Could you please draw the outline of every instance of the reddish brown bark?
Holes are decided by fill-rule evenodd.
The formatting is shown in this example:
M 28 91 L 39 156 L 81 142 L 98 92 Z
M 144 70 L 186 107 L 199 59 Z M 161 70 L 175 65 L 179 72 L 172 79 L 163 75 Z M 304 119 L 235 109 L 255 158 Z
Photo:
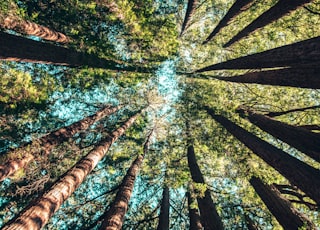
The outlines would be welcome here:
M 159 220 L 157 228 L 157 230 L 169 230 L 169 212 L 170 204 L 169 199 L 170 195 L 169 193 L 169 189 L 166 185 L 163 189 L 162 199 L 161 204 L 160 211 Z
M 320 171 L 301 161 L 293 157 L 285 152 L 262 140 L 251 133 L 230 121 L 226 118 L 220 115 L 216 115 L 213 110 L 209 108 L 205 108 L 210 116 L 224 127 L 239 140 L 250 149 L 258 156 L 262 159 L 268 164 L 289 180 L 291 184 L 295 185 L 303 191 L 318 204 L 320 204 Z
M 294 112 L 302 112 L 306 110 L 313 109 L 315 109 L 320 108 L 320 105 L 315 105 L 317 106 L 312 106 L 301 108 L 291 109 L 286 111 L 274 112 L 270 112 L 266 114 L 265 115 L 269 117 L 274 117 L 283 115 Z
M 199 214 L 198 208 L 192 207 L 192 204 L 196 202 L 196 201 L 192 195 L 191 196 L 191 192 L 187 192 L 188 203 L 189 219 L 190 225 L 189 229 L 192 230 L 202 230 L 202 226 L 200 216 L 200 212 Z
M 309 219 L 305 216 L 300 213 L 291 205 L 289 201 L 282 197 L 279 191 L 272 185 L 268 185 L 263 183 L 260 178 L 255 177 L 250 178 L 250 184 L 252 185 L 259 196 L 266 205 L 270 211 L 278 221 L 283 228 L 289 230 L 302 228 L 304 226 L 308 229 L 315 229 L 315 227 Z
M 182 24 L 182 26 L 180 35 L 181 37 L 184 32 L 190 21 L 192 16 L 196 9 L 196 7 L 198 4 L 198 0 L 188 0 L 188 3 L 186 12 L 184 20 Z
M 203 43 L 204 44 L 208 43 L 221 29 L 228 25 L 230 21 L 231 21 L 238 15 L 243 11 L 247 10 L 254 2 L 256 0 L 236 0 L 227 13 L 221 20 L 219 23 L 212 32 L 206 39 Z
M 19 230 L 41 229 L 48 221 L 53 214 L 59 209 L 62 204 L 75 190 L 83 181 L 105 155 L 109 149 L 109 148 L 134 122 L 140 113 L 138 113 L 126 121 L 123 125 L 113 132 L 105 139 L 99 142 L 97 146 L 78 162 L 60 178 L 56 182 L 53 186 L 52 186 L 40 197 L 36 200 L 32 201 L 29 206 L 22 211 L 12 220 L 3 227 L 3 230 L 8 230 L 21 229 Z
M 18 170 L 27 166 L 34 158 L 34 154 L 38 154 L 42 151 L 42 154 L 48 155 L 54 147 L 66 141 L 67 141 L 77 133 L 84 130 L 88 129 L 91 125 L 105 117 L 119 110 L 123 106 L 119 106 L 115 107 L 105 107 L 94 114 L 68 126 L 61 128 L 46 135 L 34 141 L 25 144 L 17 149 L 8 152 L 8 154 L 15 155 L 25 154 L 21 159 L 13 159 L 1 165 L 0 166 L 0 181 L 2 181 L 13 174 Z M 25 150 L 26 148 L 30 148 L 30 151 Z
M 228 47 L 234 43 L 247 36 L 257 30 L 273 22 L 286 15 L 300 7 L 301 7 L 306 4 L 312 2 L 312 0 L 279 0 L 275 5 L 261 15 L 241 31 L 228 42 L 223 46 L 224 48 Z

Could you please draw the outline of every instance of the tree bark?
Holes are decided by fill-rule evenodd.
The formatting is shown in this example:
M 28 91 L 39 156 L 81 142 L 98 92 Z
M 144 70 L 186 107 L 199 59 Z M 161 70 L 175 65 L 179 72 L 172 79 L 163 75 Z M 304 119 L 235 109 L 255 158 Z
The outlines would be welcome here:
M 254 188 L 257 193 L 262 200 L 270 211 L 278 221 L 283 228 L 288 230 L 299 229 L 304 226 L 308 228 L 305 229 L 315 229 L 315 227 L 310 220 L 309 220 L 295 209 L 290 203 L 289 201 L 282 197 L 279 191 L 272 185 L 268 185 L 263 183 L 259 178 L 255 177 L 251 177 L 250 183 Z
M 315 130 L 313 131 L 318 130 L 320 130 L 320 125 L 319 125 L 313 124 L 315 125 L 304 125 L 296 126 L 302 128 L 309 130 Z
M 22 146 L 7 153 L 13 155 L 18 155 L 23 154 L 22 159 L 12 159 L 5 163 L 0 165 L 0 181 L 2 181 L 8 177 L 12 175 L 18 170 L 27 166 L 34 159 L 34 155 L 41 152 L 42 154 L 46 155 L 50 154 L 51 150 L 56 146 L 66 141 L 67 141 L 77 133 L 84 130 L 88 129 L 91 125 L 107 116 L 112 114 L 119 110 L 123 106 L 117 106 L 115 107 L 105 107 L 94 114 L 83 119 L 68 126 L 61 128 L 46 135 L 36 140 L 27 143 L 22 145 Z M 29 151 L 25 150 L 30 147 Z
M 224 17 L 215 28 L 212 32 L 206 39 L 203 43 L 204 44 L 208 43 L 221 29 L 228 25 L 230 21 L 231 21 L 243 11 L 247 10 L 254 2 L 256 0 L 236 0 L 227 13 Z
M 251 218 L 246 214 L 244 214 L 246 226 L 247 226 L 248 230 L 259 230 L 259 229 Z
M 315 109 L 320 108 L 320 105 L 314 105 L 316 106 L 311 106 L 302 108 L 298 108 L 285 111 L 275 112 L 270 112 L 266 114 L 265 115 L 269 117 L 274 117 L 283 115 L 293 112 L 302 112 L 306 110 L 313 109 Z
M 241 31 L 228 42 L 223 46 L 224 48 L 228 47 L 234 43 L 247 36 L 257 30 L 273 22 L 286 15 L 300 7 L 301 7 L 306 4 L 312 2 L 312 0 L 279 0 L 275 5 L 261 15 Z
M 166 186 L 163 188 L 162 202 L 161 203 L 159 219 L 157 230 L 169 230 L 169 213 L 170 203 L 169 199 L 170 195 L 169 194 L 169 190 L 168 186 L 164 185 Z
M 237 111 L 238 113 L 245 114 L 250 121 L 257 126 L 275 137 L 295 148 L 299 150 L 320 163 L 320 133 L 315 133 L 306 129 L 294 126 L 278 121 L 245 108 L 242 108 Z
M 198 0 L 188 0 L 188 3 L 186 12 L 184 20 L 182 24 L 181 33 L 180 31 L 180 35 L 181 37 L 184 32 L 190 21 L 192 16 L 196 9 L 196 7 L 198 4 Z
M 305 163 L 295 158 L 283 151 L 264 141 L 237 125 L 230 121 L 226 118 L 220 115 L 216 115 L 213 110 L 207 107 L 206 109 L 208 113 L 212 118 L 218 122 L 246 146 L 254 152 L 258 156 L 262 159 L 269 165 L 275 169 L 281 174 L 289 180 L 291 184 L 295 185 L 303 191 L 318 204 L 320 204 L 320 172 L 316 169 Z
M 48 221 L 53 214 L 59 209 L 62 204 L 75 190 L 83 181 L 105 155 L 109 149 L 109 148 L 134 122 L 140 113 L 138 113 L 129 119 L 120 127 L 114 131 L 105 139 L 99 142 L 97 146 L 84 157 L 73 167 L 58 179 L 55 184 L 48 189 L 42 196 L 30 203 L 30 205 L 23 210 L 12 220 L 4 226 L 2 230 L 12 230 L 16 229 L 25 230 L 30 230 L 41 229 Z
M 72 67 L 83 66 L 87 66 L 95 68 L 100 68 L 121 71 L 149 73 L 155 70 L 152 68 L 148 68 L 137 66 L 124 65 L 124 63 L 114 61 L 101 58 L 95 55 L 80 52 L 51 44 L 41 42 L 14 35 L 11 35 L 0 31 L 0 60 L 23 62 L 28 62 L 48 64 L 69 66 Z
M 189 190 L 186 194 L 188 199 L 188 203 L 189 219 L 190 225 L 189 229 L 192 230 L 202 230 L 202 226 L 200 216 L 200 212 L 199 214 L 198 208 L 194 207 L 192 207 L 193 203 L 195 203 L 196 202 L 190 191 Z
M 208 66 L 201 69 L 195 71 L 196 73 L 209 71 L 213 70 L 232 69 L 259 69 L 263 68 L 284 67 L 297 67 L 302 68 L 319 67 L 320 61 L 320 37 L 316 37 L 288 45 L 282 46 L 277 48 L 254 54 L 230 60 L 220 63 Z
M 214 77 L 217 79 L 225 81 L 241 83 L 251 83 L 267 85 L 284 86 L 289 86 L 294 87 L 316 89 L 320 89 L 320 68 L 308 68 L 304 69 L 294 68 L 287 68 L 289 69 L 270 70 L 268 71 L 252 72 L 237 76 L 229 77 Z

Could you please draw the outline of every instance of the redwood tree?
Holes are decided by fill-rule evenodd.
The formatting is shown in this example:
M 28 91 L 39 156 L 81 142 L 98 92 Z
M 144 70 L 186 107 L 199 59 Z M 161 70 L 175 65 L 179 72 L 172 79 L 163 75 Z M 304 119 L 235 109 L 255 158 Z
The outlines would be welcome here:
M 157 230 L 169 230 L 169 216 L 170 202 L 169 200 L 170 196 L 169 192 L 169 188 L 166 184 L 163 189 L 161 205 L 160 210 L 159 221 L 158 223 Z
M 189 229 L 192 230 L 202 230 L 202 226 L 200 216 L 200 214 L 197 207 L 194 207 L 194 203 L 196 203 L 196 201 L 191 193 L 191 191 L 189 191 L 185 194 L 187 195 L 188 203 L 188 208 L 190 227 Z
M 188 0 L 188 3 L 186 12 L 184 20 L 182 24 L 182 26 L 180 35 L 181 37 L 184 32 L 186 28 L 190 22 L 192 16 L 196 9 L 196 7 L 198 4 L 198 0 Z
M 266 114 L 265 115 L 269 117 L 274 117 L 283 115 L 294 112 L 301 112 L 311 109 L 316 109 L 320 108 L 320 105 L 316 105 L 314 106 L 310 106 L 302 108 L 297 108 L 284 111 L 276 112 L 270 112 Z

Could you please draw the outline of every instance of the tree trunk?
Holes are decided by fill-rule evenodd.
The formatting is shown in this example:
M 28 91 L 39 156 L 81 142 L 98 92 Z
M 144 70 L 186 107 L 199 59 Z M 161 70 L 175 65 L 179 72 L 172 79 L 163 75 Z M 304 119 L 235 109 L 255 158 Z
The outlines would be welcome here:
M 308 228 L 305 229 L 315 229 L 315 227 L 310 220 L 309 220 L 295 209 L 290 203 L 289 201 L 282 197 L 279 191 L 272 185 L 268 185 L 263 183 L 259 178 L 255 177 L 251 177 L 250 183 L 254 188 L 257 193 L 262 200 L 270 211 L 278 221 L 283 228 L 288 230 L 299 229 L 304 226 Z
M 223 126 L 232 134 L 245 145 L 268 164 L 289 180 L 291 184 L 295 185 L 303 191 L 318 204 L 320 204 L 320 172 L 316 169 L 305 163 L 295 158 L 281 150 L 270 144 L 262 140 L 251 133 L 235 124 L 224 117 L 220 115 L 216 115 L 212 109 L 206 108 L 209 115 Z
M 269 117 L 274 117 L 283 115 L 293 112 L 302 112 L 306 110 L 313 109 L 315 109 L 320 108 L 320 105 L 317 105 L 315 106 L 306 107 L 302 108 L 298 108 L 285 111 L 277 112 L 270 112 L 266 114 L 265 115 Z
M 210 191 L 207 189 L 205 192 L 204 197 L 197 197 L 198 204 L 200 211 L 201 218 L 201 222 L 205 230 L 209 230 L 216 229 L 216 230 L 223 229 L 223 225 L 221 219 L 218 214 L 214 203 L 211 197 Z M 205 184 L 205 182 L 203 176 L 197 163 L 193 146 L 189 144 L 187 150 L 188 165 L 190 170 L 191 175 L 193 182 Z
M 12 220 L 4 226 L 2 230 L 12 230 L 17 229 L 24 230 L 39 229 L 43 227 L 54 213 L 59 209 L 62 204 L 75 190 L 83 181 L 105 155 L 109 149 L 109 148 L 134 122 L 140 113 L 138 113 L 129 119 L 120 127 L 116 130 L 112 132 L 110 136 L 103 140 L 91 151 L 84 157 L 73 167 L 57 180 L 55 184 L 48 189 L 42 196 L 32 202 Z
M 51 44 L 41 42 L 14 35 L 11 35 L 0 31 L 0 60 L 23 62 L 28 62 L 48 64 L 58 65 L 62 65 L 74 67 L 81 66 L 87 66 L 95 68 L 101 68 L 120 71 L 140 72 L 144 73 L 148 73 L 153 71 L 155 69 L 137 66 L 133 66 L 123 65 L 123 63 L 105 59 L 100 58 L 97 56 L 91 54 L 83 53 L 72 50 L 62 47 Z
M 263 68 L 284 67 L 289 67 L 289 66 L 302 68 L 319 67 L 320 61 L 320 37 L 317 37 L 288 45 L 283 46 L 273 49 L 258 53 L 245 56 L 231 60 L 209 66 L 195 71 L 196 72 L 204 72 L 213 70 L 232 69 L 259 69 Z
M 168 186 L 165 186 L 163 189 L 163 194 L 160 211 L 159 220 L 157 230 L 169 230 L 169 213 L 170 203 L 169 199 L 170 195 L 169 194 L 169 190 Z
M 230 21 L 231 21 L 238 15 L 243 11 L 247 10 L 254 2 L 256 0 L 236 0 L 227 13 L 224 17 L 215 28 L 212 32 L 206 39 L 203 43 L 204 44 L 208 43 L 221 29 L 228 25 Z
M 196 201 L 192 195 L 190 191 L 188 191 L 186 195 L 187 195 L 188 200 L 188 204 L 189 218 L 190 225 L 189 229 L 192 230 L 202 230 L 202 226 L 200 216 L 200 214 L 197 207 L 193 207 L 193 205 Z
M 232 82 L 243 83 L 251 83 L 267 85 L 284 86 L 289 86 L 294 87 L 316 89 L 320 89 L 320 68 L 297 69 L 299 68 L 287 68 L 289 69 L 270 70 L 268 71 L 252 72 L 237 76 L 229 77 L 213 77 L 220 80 Z
M 61 128 L 46 135 L 34 141 L 24 144 L 20 147 L 7 153 L 13 155 L 17 156 L 23 154 L 21 159 L 13 159 L 1 165 L 0 166 L 0 181 L 2 181 L 11 175 L 12 175 L 18 170 L 25 167 L 34 159 L 34 155 L 42 152 L 42 154 L 48 155 L 54 147 L 66 141 L 67 141 L 77 133 L 84 130 L 88 129 L 91 125 L 109 115 L 119 110 L 123 106 L 118 106 L 116 107 L 106 107 L 98 111 L 94 114 L 68 126 Z M 30 147 L 29 151 L 25 150 Z
M 188 3 L 186 12 L 184 20 L 182 24 L 182 26 L 180 35 L 181 37 L 184 32 L 190 21 L 192 16 L 196 9 L 196 7 L 198 4 L 198 0 L 188 0 Z
M 319 125 L 313 124 L 315 125 L 304 125 L 296 126 L 302 128 L 309 130 L 314 130 L 312 131 L 320 130 L 320 125 Z
M 246 214 L 244 214 L 246 226 L 247 226 L 248 230 L 259 230 L 259 229 L 252 219 Z
M 298 127 L 287 124 L 257 113 L 248 109 L 242 108 L 243 109 L 238 109 L 238 113 L 245 114 L 250 121 L 255 125 L 277 138 L 295 148 L 299 150 L 320 163 L 320 134 Z
M 111 205 L 108 211 L 105 212 L 103 219 L 104 219 L 100 228 L 102 230 L 120 230 L 123 224 L 124 218 L 126 213 L 128 209 L 129 202 L 134 188 L 134 183 L 140 169 L 144 156 L 145 155 L 139 155 L 132 164 L 122 182 L 116 195 L 115 199 Z
M 312 2 L 312 0 L 279 0 L 275 5 L 261 15 L 241 31 L 228 42 L 223 46 L 224 48 L 228 47 L 234 43 L 247 36 L 257 30 L 273 22 L 286 15 L 300 7 L 301 7 L 306 4 Z
M 19 33 L 32 36 L 36 36 L 44 40 L 46 40 L 61 43 L 66 43 L 70 42 L 71 39 L 65 35 L 59 32 L 54 31 L 47 27 L 25 20 L 20 19 L 16 17 L 9 17 L 11 16 L 4 18 L 3 22 L 0 22 L 0 27 L 4 28 L 5 29 L 12 30 Z

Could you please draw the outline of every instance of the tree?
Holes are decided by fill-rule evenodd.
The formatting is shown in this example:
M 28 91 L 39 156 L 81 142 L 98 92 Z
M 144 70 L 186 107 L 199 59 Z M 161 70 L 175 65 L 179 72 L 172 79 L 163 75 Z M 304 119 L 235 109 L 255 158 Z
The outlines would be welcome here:
M 224 48 L 228 47 L 242 38 L 247 36 L 258 29 L 263 27 L 273 22 L 289 13 L 306 4 L 312 2 L 312 0 L 279 0 L 275 5 L 261 15 L 250 24 L 241 31 L 228 42 L 223 46 Z
M 228 25 L 230 21 L 231 21 L 243 11 L 247 10 L 254 2 L 254 0 L 236 0 L 227 13 L 221 20 L 219 23 L 211 33 L 206 39 L 203 43 L 204 44 L 208 43 L 221 29 Z
M 295 148 L 301 151 L 310 157 L 319 162 L 320 162 L 320 134 L 316 133 L 300 127 L 298 127 L 281 122 L 268 117 L 257 113 L 247 108 L 242 107 L 237 109 L 237 112 L 245 116 L 254 124 L 263 130 L 269 133 L 275 137 L 285 142 Z
M 76 190 L 86 177 L 94 168 L 97 164 L 105 155 L 111 146 L 134 122 L 140 114 L 140 111 L 130 118 L 121 126 L 104 139 L 97 144 L 97 146 L 84 157 L 73 167 L 64 174 L 41 196 L 37 199 L 33 201 L 12 220 L 7 223 L 3 228 L 3 230 L 14 229 L 39 229 L 43 227 L 54 213 L 58 210 L 64 201 Z
M 195 11 L 198 4 L 198 0 L 188 0 L 188 3 L 186 12 L 184 20 L 182 24 L 180 35 L 181 37 L 187 27 L 191 19 L 191 18 Z
M 315 226 L 304 216 L 300 213 L 294 208 L 292 206 L 289 201 L 282 197 L 279 191 L 272 185 L 268 185 L 264 183 L 260 178 L 254 176 L 250 178 L 250 183 L 254 188 L 257 193 L 266 205 L 270 211 L 275 217 L 284 229 L 298 229 L 303 227 L 307 227 L 307 229 L 315 229 Z
M 259 229 L 255 223 L 253 221 L 248 215 L 249 214 L 244 214 L 246 225 L 248 229 L 249 230 L 257 230 Z
M 54 147 L 66 141 L 77 133 L 78 133 L 87 129 L 93 124 L 98 121 L 114 113 L 119 110 L 123 106 L 117 106 L 113 107 L 107 106 L 97 111 L 94 115 L 92 115 L 87 117 L 66 127 L 63 127 L 48 134 L 40 138 L 30 142 L 24 144 L 17 149 L 14 149 L 6 154 L 14 155 L 15 158 L 8 161 L 0 165 L 0 181 L 2 181 L 6 178 L 14 174 L 18 170 L 27 166 L 30 161 L 34 160 L 35 155 L 40 153 L 40 152 L 44 155 L 48 155 Z M 18 155 L 22 155 L 22 159 L 17 159 Z
M 220 115 L 215 114 L 214 110 L 207 107 L 206 106 L 206 110 L 211 117 L 219 123 L 246 146 L 254 152 L 258 156 L 268 164 L 289 180 L 293 185 L 295 185 L 303 191 L 318 204 L 320 203 L 320 172 L 316 169 L 297 159 L 291 156 L 285 152 L 264 141 L 237 125 L 230 121 L 226 118 Z
M 170 202 L 169 200 L 170 196 L 169 192 L 169 188 L 166 184 L 163 189 L 162 198 L 160 209 L 159 221 L 158 223 L 157 230 L 169 230 L 169 214 Z
M 202 230 L 202 226 L 200 217 L 200 213 L 199 213 L 197 205 L 195 205 L 196 201 L 194 198 L 193 194 L 189 191 L 185 194 L 187 195 L 188 203 L 189 219 L 190 225 L 189 229 L 192 230 Z M 189 187 L 191 187 L 190 185 Z
M 314 106 L 310 106 L 302 108 L 291 109 L 286 111 L 274 112 L 270 112 L 266 114 L 265 115 L 269 117 L 275 117 L 283 115 L 294 112 L 300 112 L 311 109 L 315 109 L 320 108 L 320 105 L 316 105 Z

